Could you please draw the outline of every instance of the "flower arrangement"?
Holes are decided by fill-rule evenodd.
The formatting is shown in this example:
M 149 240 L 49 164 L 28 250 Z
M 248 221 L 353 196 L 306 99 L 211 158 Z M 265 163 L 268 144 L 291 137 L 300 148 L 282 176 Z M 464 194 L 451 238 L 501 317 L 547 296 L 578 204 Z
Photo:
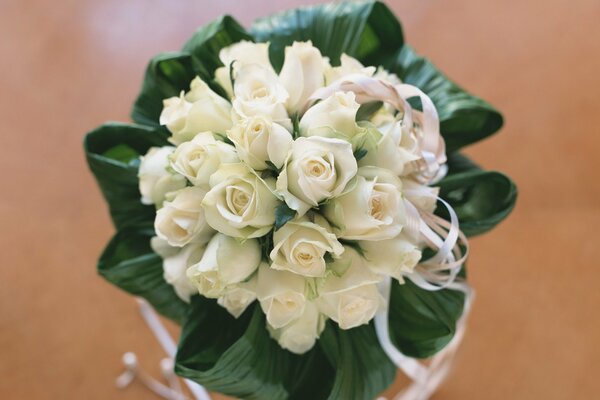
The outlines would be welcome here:
M 244 398 L 294 398 L 369 399 L 391 384 L 397 366 L 404 369 L 404 358 L 428 358 L 445 348 L 455 335 L 469 292 L 464 269 L 468 236 L 486 232 L 509 214 L 516 200 L 516 187 L 505 175 L 480 169 L 456 150 L 495 132 L 502 125 L 501 115 L 488 104 L 456 86 L 404 43 L 400 25 L 386 6 L 379 2 L 330 4 L 288 11 L 257 21 L 249 33 L 228 16 L 199 29 L 179 53 L 163 53 L 152 59 L 131 116 L 136 124 L 108 123 L 89 133 L 84 141 L 88 162 L 104 194 L 118 232 L 99 259 L 99 274 L 123 289 L 148 301 L 157 311 L 183 325 L 175 367 L 177 373 L 217 391 Z

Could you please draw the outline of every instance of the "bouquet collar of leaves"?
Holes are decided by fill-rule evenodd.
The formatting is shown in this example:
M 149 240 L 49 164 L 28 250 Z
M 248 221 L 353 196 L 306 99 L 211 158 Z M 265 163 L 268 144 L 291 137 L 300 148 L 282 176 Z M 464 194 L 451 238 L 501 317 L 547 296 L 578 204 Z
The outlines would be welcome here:
M 408 97 L 406 109 L 424 110 L 434 104 L 444 145 L 437 161 L 447 160 L 447 175 L 435 185 L 458 217 L 463 234 L 473 236 L 490 230 L 510 213 L 516 201 L 516 187 L 506 175 L 481 169 L 457 151 L 494 133 L 502 126 L 502 117 L 492 106 L 457 86 L 405 43 L 400 23 L 382 2 L 342 2 L 292 10 L 257 20 L 248 32 L 227 15 L 199 29 L 179 52 L 158 54 L 148 64 L 142 88 L 131 113 L 134 124 L 107 123 L 87 134 L 84 144 L 88 163 L 105 197 L 117 232 L 100 257 L 97 270 L 107 280 L 131 294 L 145 298 L 159 313 L 183 325 L 176 361 L 176 372 L 213 390 L 241 398 L 270 399 L 370 399 L 382 391 L 394 380 L 396 368 L 379 344 L 371 317 L 356 320 L 336 314 L 329 302 L 319 303 L 324 291 L 335 292 L 359 266 L 382 256 L 419 254 L 394 276 L 388 307 L 389 334 L 394 346 L 407 356 L 427 359 L 445 347 L 454 336 L 464 305 L 464 293 L 449 289 L 427 291 L 403 276 L 411 272 L 427 246 L 409 241 L 390 243 L 400 235 L 402 216 L 394 212 L 386 229 L 373 231 L 354 224 L 342 213 L 358 187 L 381 184 L 382 197 L 368 206 L 377 212 L 389 186 L 408 190 L 427 187 L 414 176 L 420 165 L 408 135 L 393 163 L 381 167 L 383 156 L 378 150 L 387 134 L 380 128 L 387 122 L 407 119 L 378 101 L 365 102 L 347 119 L 339 109 L 354 103 L 356 92 L 339 91 L 311 99 L 315 90 L 349 74 L 376 77 L 393 85 L 400 82 L 419 88 L 425 95 Z M 296 162 L 313 162 L 315 151 L 331 162 L 337 180 L 326 189 L 300 184 Z M 321 261 L 301 270 L 290 264 L 285 248 L 290 238 L 301 235 L 319 243 Z M 278 285 L 298 289 L 306 305 L 298 315 L 272 311 L 274 298 L 291 304 L 298 300 L 289 293 L 280 298 L 273 290 Z M 304 60 L 315 50 L 330 66 L 314 65 L 323 75 L 306 74 L 292 59 Z M 357 279 L 375 287 L 380 272 L 364 266 Z M 269 130 L 269 142 L 253 145 L 247 141 L 247 132 Z M 223 219 L 223 209 L 246 211 L 254 199 L 252 217 Z M 310 330 L 308 343 L 286 334 L 294 323 L 299 330 Z M 318 160 L 309 166 L 321 177 L 329 165 Z M 445 207 L 435 211 L 439 218 L 450 219 Z M 258 103 L 253 100 L 271 95 L 269 103 Z M 432 209 L 432 205 L 415 201 L 421 209 Z M 387 239 L 386 248 L 374 245 Z M 415 121 L 417 128 L 427 122 Z

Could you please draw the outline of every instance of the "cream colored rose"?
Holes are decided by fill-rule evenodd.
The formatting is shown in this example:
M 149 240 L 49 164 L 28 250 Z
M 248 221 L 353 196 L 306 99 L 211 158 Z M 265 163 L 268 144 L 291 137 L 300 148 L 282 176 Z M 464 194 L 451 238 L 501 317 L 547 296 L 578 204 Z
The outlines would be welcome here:
M 402 180 L 406 199 L 412 203 L 417 209 L 431 214 L 435 211 L 437 204 L 437 199 L 439 195 L 439 187 L 432 187 L 424 185 L 407 178 Z
M 341 78 L 351 74 L 359 74 L 369 76 L 373 76 L 376 70 L 374 66 L 365 67 L 356 59 L 345 54 L 342 53 L 340 61 L 341 62 L 340 66 L 326 68 L 325 72 L 326 86 L 336 81 Z
M 402 235 L 400 235 L 394 238 L 378 241 L 360 241 L 359 244 L 364 252 L 364 256 L 370 269 L 381 275 L 390 276 L 396 279 L 402 284 L 404 281 L 403 275 L 412 273 L 415 267 L 421 258 L 421 252 L 418 247 Z
M 312 348 L 316 342 L 324 328 L 326 319 L 323 315 L 319 313 L 317 306 L 312 302 L 306 302 L 303 313 L 299 317 L 280 329 L 274 329 L 268 326 L 271 336 L 278 341 L 281 347 L 297 354 L 303 354 Z
M 255 299 L 256 301 L 256 283 L 257 279 L 255 274 L 249 281 L 227 286 L 222 295 L 218 298 L 217 303 L 228 311 L 232 315 L 237 319 Z
M 263 170 L 268 168 L 268 160 L 278 168 L 282 166 L 289 150 L 292 146 L 293 140 L 292 136 L 287 129 L 265 117 L 261 116 L 256 116 L 249 118 L 240 120 L 232 129 L 227 132 L 227 136 L 234 144 L 241 159 L 252 168 L 256 170 Z
M 355 99 L 355 94 L 352 92 L 343 92 L 339 91 L 334 93 L 329 97 L 317 103 L 308 109 L 300 121 L 299 126 L 301 135 L 307 137 L 314 136 L 351 138 L 357 134 L 360 130 L 355 120 L 357 112 L 360 106 Z
M 190 266 L 200 261 L 205 249 L 205 244 L 199 243 L 190 243 L 182 248 L 172 247 L 164 240 L 158 237 L 153 237 L 151 241 L 152 250 L 163 258 L 163 277 L 167 283 L 171 285 L 178 297 L 187 303 L 190 303 L 190 298 L 197 290 L 187 277 L 186 272 Z
M 359 162 L 359 166 L 374 166 L 387 169 L 393 172 L 397 175 L 403 175 L 412 172 L 411 163 L 421 158 L 419 151 L 418 143 L 411 130 L 403 129 L 401 120 L 400 121 L 387 122 L 378 128 L 383 134 L 378 141 L 376 148 L 367 152 L 367 153 Z
M 373 77 L 382 80 L 395 86 L 401 84 L 402 82 L 398 76 L 394 73 L 391 72 L 380 66 L 379 66 Z
M 178 174 L 173 173 L 168 170 L 170 154 L 176 149 L 171 146 L 163 147 L 151 147 L 145 156 L 141 157 L 140 165 L 138 173 L 139 183 L 139 188 L 141 195 L 141 202 L 148 205 L 153 204 L 160 206 L 164 200 L 167 193 L 181 189 L 187 185 L 184 177 Z
M 312 95 L 314 91 L 324 86 L 324 74 L 325 64 L 319 49 L 313 46 L 311 41 L 305 42 L 294 42 L 291 46 L 287 46 L 285 50 L 285 60 L 279 76 L 281 83 L 286 89 L 290 96 L 287 102 L 287 108 L 290 113 L 296 113 L 302 109 L 307 99 Z
M 194 137 L 191 141 L 180 144 L 170 158 L 172 167 L 175 171 L 184 176 L 194 185 L 199 186 L 208 186 L 209 178 L 219 167 L 222 163 L 234 163 L 239 161 L 234 147 L 221 141 L 215 139 L 212 133 L 208 132 L 201 132 Z
M 262 179 L 244 164 L 238 163 L 236 164 L 223 164 L 211 177 L 209 183 L 211 189 L 206 195 L 202 203 L 208 224 L 218 231 L 227 235 L 240 238 L 253 238 L 263 236 L 270 231 L 275 221 L 275 209 L 280 202 L 273 193 L 275 182 L 273 178 Z
M 276 188 L 290 208 L 296 210 L 300 216 L 304 215 L 310 208 L 318 206 L 320 202 L 340 195 L 357 172 L 357 164 L 354 157 L 351 144 L 341 139 L 314 137 L 307 138 L 301 137 L 294 141 L 291 151 L 277 180 Z
M 234 112 L 233 116 L 235 120 L 256 116 L 263 116 L 290 129 L 291 125 L 285 106 L 289 96 L 286 90 L 280 83 L 277 75 L 272 70 L 258 64 L 248 64 L 239 69 L 234 85 L 234 89 L 233 106 Z
M 187 276 L 196 287 L 200 294 L 209 298 L 217 298 L 223 296 L 227 292 L 228 286 L 237 284 L 245 280 L 256 271 L 261 259 L 261 248 L 257 240 L 247 240 L 242 242 L 217 232 L 208 244 L 201 261 L 187 269 Z
M 389 171 L 373 167 L 363 167 L 358 170 L 356 185 L 348 192 L 328 202 L 322 207 L 323 213 L 330 223 L 335 227 L 338 237 L 351 240 L 379 240 L 393 238 L 400 233 L 405 223 L 405 210 L 401 194 L 402 182 Z
M 271 327 L 277 329 L 286 325 L 303 314 L 306 302 L 305 291 L 305 281 L 303 277 L 286 271 L 282 271 L 274 270 L 265 263 L 262 263 L 258 271 L 257 292 L 257 296 L 268 323 Z
M 377 288 L 377 284 L 381 279 L 369 269 L 362 258 L 354 249 L 347 247 L 344 252 L 342 258 L 347 259 L 349 265 L 342 275 L 331 274 L 319 288 L 319 296 L 315 301 L 320 311 L 328 317 L 337 322 L 341 329 L 350 329 L 368 323 L 374 316 L 379 309 L 385 303 Z
M 219 68 L 215 72 L 215 79 L 226 91 L 231 98 L 233 94 L 233 89 L 230 74 L 230 68 L 232 68 L 232 74 L 235 77 L 240 68 L 248 64 L 258 64 L 264 67 L 273 70 L 269 60 L 269 43 L 256 43 L 248 41 L 240 41 L 224 48 L 219 53 L 219 57 L 224 66 Z
M 314 215 L 314 223 L 305 217 L 298 220 L 288 222 L 274 233 L 273 239 L 274 247 L 270 254 L 272 262 L 271 269 L 286 270 L 307 277 L 321 277 L 325 275 L 326 269 L 325 255 L 328 253 L 337 258 L 345 250 L 330 229 L 329 225 L 322 216 Z
M 223 134 L 232 126 L 231 117 L 231 104 L 211 90 L 206 83 L 197 76 L 191 83 L 191 90 L 186 94 L 181 93 L 180 97 L 171 97 L 163 101 L 164 107 L 160 116 L 160 125 L 166 125 L 172 135 L 169 141 L 175 144 L 179 144 L 192 139 L 200 132 L 210 131 Z
M 163 207 L 157 211 L 154 225 L 157 236 L 165 240 L 172 246 L 181 247 L 189 243 L 206 243 L 214 233 L 213 229 L 206 223 L 204 212 L 201 206 L 202 201 L 206 194 L 206 190 L 199 187 L 187 187 L 175 193 L 175 198 L 171 201 L 165 201 Z

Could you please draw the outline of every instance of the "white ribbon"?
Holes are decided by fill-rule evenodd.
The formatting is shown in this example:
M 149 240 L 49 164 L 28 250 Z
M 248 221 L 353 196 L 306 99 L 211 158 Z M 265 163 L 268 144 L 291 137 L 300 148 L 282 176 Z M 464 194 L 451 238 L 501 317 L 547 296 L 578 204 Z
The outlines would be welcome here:
M 178 347 L 160 320 L 153 308 L 143 299 L 137 298 L 140 313 L 149 328 L 168 356 L 161 361 L 161 370 L 163 375 L 169 384 L 169 387 L 156 380 L 139 368 L 136 355 L 131 352 L 124 353 L 123 362 L 126 369 L 116 380 L 117 387 L 124 388 L 131 384 L 137 376 L 143 384 L 156 394 L 165 399 L 170 400 L 184 400 L 189 399 L 185 396 L 178 379 L 173 370 L 173 361 Z M 207 391 L 200 385 L 190 380 L 184 379 L 186 385 L 196 400 L 212 400 Z

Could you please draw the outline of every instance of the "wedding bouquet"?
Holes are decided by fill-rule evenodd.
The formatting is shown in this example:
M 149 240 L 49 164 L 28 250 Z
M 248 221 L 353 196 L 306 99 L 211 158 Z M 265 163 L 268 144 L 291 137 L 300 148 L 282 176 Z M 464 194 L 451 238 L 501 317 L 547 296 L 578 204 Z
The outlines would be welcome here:
M 152 59 L 131 115 L 136 124 L 108 123 L 89 133 L 84 141 L 88 161 L 106 199 L 117 232 L 100 258 L 98 272 L 115 285 L 148 301 L 159 313 L 183 325 L 175 366 L 175 372 L 212 390 L 243 398 L 270 399 L 371 399 L 391 384 L 398 366 L 413 378 L 423 392 L 436 385 L 434 373 L 413 359 L 431 357 L 448 346 L 455 336 L 470 295 L 463 266 L 468 250 L 466 237 L 487 231 L 509 214 L 516 200 L 516 186 L 502 173 L 484 171 L 456 151 L 497 131 L 502 125 L 502 116 L 486 102 L 465 92 L 404 43 L 401 27 L 389 9 L 379 1 L 329 4 L 293 10 L 258 20 L 248 32 L 229 16 L 200 28 L 179 52 L 160 54 Z

